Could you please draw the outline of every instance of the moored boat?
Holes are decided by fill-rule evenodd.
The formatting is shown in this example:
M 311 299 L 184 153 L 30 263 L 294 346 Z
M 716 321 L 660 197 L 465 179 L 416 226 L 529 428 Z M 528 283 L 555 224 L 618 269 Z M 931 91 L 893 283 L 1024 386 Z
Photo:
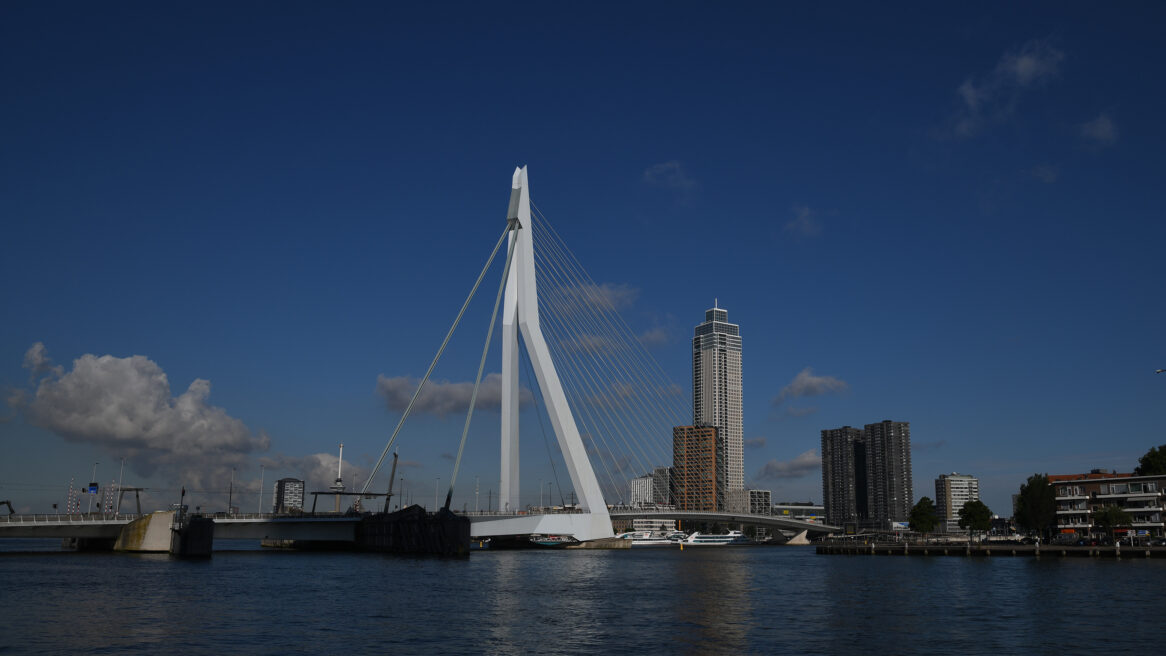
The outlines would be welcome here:
M 621 534 L 617 537 L 623 539 L 631 540 L 631 547 L 635 548 L 648 547 L 667 547 L 674 546 L 678 543 L 669 537 L 671 536 L 662 533 L 650 531 L 634 531 Z
M 695 532 L 680 543 L 685 546 L 733 546 L 748 545 L 753 543 L 751 539 L 746 536 L 740 531 L 730 531 L 726 534 L 718 535 Z

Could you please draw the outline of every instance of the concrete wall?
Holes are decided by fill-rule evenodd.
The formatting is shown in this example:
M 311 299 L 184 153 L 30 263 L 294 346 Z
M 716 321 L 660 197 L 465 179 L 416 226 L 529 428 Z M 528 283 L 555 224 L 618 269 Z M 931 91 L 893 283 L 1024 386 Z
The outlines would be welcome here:
M 114 551 L 145 552 L 152 552 L 169 553 L 171 549 L 171 527 L 175 511 L 158 511 L 132 522 L 123 528 L 120 535 L 114 545 Z

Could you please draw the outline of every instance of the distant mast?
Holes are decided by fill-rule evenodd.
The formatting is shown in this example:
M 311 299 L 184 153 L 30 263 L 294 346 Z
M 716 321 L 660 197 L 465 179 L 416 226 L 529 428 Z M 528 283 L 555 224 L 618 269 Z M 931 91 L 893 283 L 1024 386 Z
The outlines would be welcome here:
M 345 488 L 342 479 L 343 443 L 339 443 L 339 455 L 337 475 L 336 479 L 331 489 L 334 494 L 334 508 L 335 512 L 340 512 L 341 508 L 341 498 Z

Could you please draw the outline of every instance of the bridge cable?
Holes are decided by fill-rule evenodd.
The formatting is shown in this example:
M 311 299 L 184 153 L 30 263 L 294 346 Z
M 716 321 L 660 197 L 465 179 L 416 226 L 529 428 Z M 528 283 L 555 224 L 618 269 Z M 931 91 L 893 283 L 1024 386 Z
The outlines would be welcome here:
M 599 456 L 600 463 L 610 483 L 610 489 L 615 496 L 620 496 L 622 488 L 616 484 L 609 465 L 610 458 L 604 458 L 595 437 L 603 441 L 607 453 L 614 453 L 608 444 L 604 432 L 595 430 L 596 422 L 592 407 L 584 402 L 586 395 L 579 391 L 580 384 L 577 367 L 571 367 L 573 363 L 562 350 L 557 348 L 553 357 L 563 365 L 560 378 L 565 387 L 571 391 L 575 401 L 570 403 L 575 409 L 577 422 L 584 426 L 586 435 L 590 441 L 593 449 Z M 555 325 L 560 320 L 551 306 L 540 303 L 541 315 L 549 319 L 545 325 L 552 338 L 549 343 L 558 346 L 566 340 L 561 337 L 563 329 Z M 541 270 L 539 276 L 552 275 L 553 270 Z M 580 409 L 587 416 L 580 416 Z M 536 265 L 536 273 L 540 270 Z M 541 295 L 545 300 L 546 294 Z
M 548 294 L 548 309 L 552 310 L 564 324 L 566 332 L 572 333 L 578 351 L 586 353 L 590 358 L 574 355 L 573 361 L 589 379 L 607 377 L 598 373 L 601 368 L 617 380 L 614 385 L 593 383 L 592 402 L 603 408 L 612 428 L 617 431 L 629 453 L 637 460 L 639 466 L 649 470 L 653 460 L 666 461 L 665 450 L 660 448 L 660 441 L 651 441 L 646 445 L 640 440 L 629 440 L 627 436 L 635 429 L 648 437 L 656 432 L 646 424 L 647 414 L 632 411 L 627 399 L 645 401 L 645 410 L 659 412 L 659 406 L 635 391 L 644 379 L 633 374 L 626 354 L 634 350 L 627 348 L 627 339 L 599 326 L 600 320 L 611 325 L 604 312 L 611 304 L 596 293 L 594 283 L 589 284 L 567 266 L 563 254 L 555 252 L 553 241 L 548 241 L 548 249 L 544 256 L 545 266 L 542 270 L 558 271 L 562 277 L 555 281 L 562 293 L 556 295 Z M 565 296 L 582 297 L 584 308 L 593 306 L 596 310 L 589 312 L 574 312 L 566 302 Z M 597 356 L 597 350 L 606 350 L 608 357 L 601 359 Z M 648 445 L 655 454 L 651 456 L 643 449 Z M 587 359 L 594 363 L 594 367 L 586 365 Z M 596 334 L 600 340 L 590 339 Z M 568 320 L 574 327 L 566 326 Z M 655 390 L 657 385 L 647 385 Z M 655 422 L 662 418 L 657 414 Z M 604 335 L 613 335 L 610 340 Z
M 668 404 L 660 390 L 678 388 L 666 376 L 652 375 L 650 368 L 643 363 L 652 357 L 626 326 L 621 332 L 608 315 L 611 303 L 603 301 L 596 291 L 598 287 L 586 272 L 580 269 L 571 273 L 577 289 L 590 298 L 592 304 L 599 308 L 598 319 L 591 322 L 595 330 L 603 332 L 604 328 L 597 325 L 600 320 L 607 326 L 606 332 L 614 337 L 610 340 L 613 355 L 618 357 L 612 367 L 625 382 L 625 390 L 641 399 L 654 419 L 669 427 L 681 424 L 684 415 L 676 405 L 670 410 L 665 408 Z M 666 462 L 668 448 L 661 443 L 666 441 L 662 435 L 653 445 Z M 640 386 L 649 388 L 655 395 L 655 399 L 634 392 Z M 574 256 L 551 252 L 560 258 L 560 262 Z M 575 269 L 568 264 L 559 267 L 569 270 Z M 618 312 L 611 310 L 610 314 L 620 319 Z M 640 415 L 638 423 L 642 423 L 644 416 Z M 636 344 L 639 348 L 631 348 L 629 344 Z
M 557 341 L 563 347 L 558 351 L 566 363 L 572 385 L 578 392 L 578 404 L 585 410 L 591 421 L 597 421 L 604 426 L 603 430 L 590 430 L 593 441 L 596 435 L 603 441 L 607 453 L 599 452 L 600 460 L 607 471 L 615 496 L 623 498 L 623 487 L 611 480 L 609 463 L 622 472 L 626 472 L 626 464 L 620 462 L 617 451 L 612 449 L 605 436 L 609 432 L 623 442 L 625 453 L 632 456 L 640 467 L 644 467 L 643 452 L 633 448 L 628 438 L 628 421 L 618 402 L 613 400 L 612 394 L 597 382 L 597 377 L 603 377 L 587 361 L 594 362 L 598 368 L 601 363 L 596 356 L 594 345 L 587 343 L 587 337 L 592 331 L 585 332 L 581 325 L 581 321 L 560 296 L 548 293 L 547 303 L 549 326 L 557 334 L 566 335 Z M 560 280 L 554 280 L 560 289 L 569 289 L 573 284 Z M 551 266 L 543 267 L 544 272 L 553 270 Z M 598 417 L 593 413 L 598 410 Z
M 618 486 L 610 474 L 609 462 L 622 472 L 616 452 L 607 442 L 606 436 L 608 432 L 624 440 L 627 448 L 626 438 L 618 430 L 617 422 L 612 416 L 612 403 L 606 401 L 607 397 L 593 375 L 590 368 L 577 353 L 588 350 L 581 339 L 582 330 L 570 324 L 573 313 L 568 309 L 555 312 L 564 306 L 562 299 L 548 293 L 547 302 L 543 304 L 547 309 L 548 326 L 556 337 L 557 352 L 566 366 L 564 368 L 578 397 L 576 404 L 586 411 L 591 421 L 603 425 L 604 430 L 589 430 L 593 442 L 597 436 L 602 440 L 607 453 L 598 450 L 598 444 L 594 444 L 598 456 L 608 473 L 612 488 L 622 498 L 622 486 Z M 576 344 L 576 349 L 566 348 L 565 344 Z M 543 267 L 543 272 L 552 272 L 553 268 Z M 604 403 L 596 403 L 597 399 L 605 399 Z M 560 289 L 565 285 L 556 280 Z M 595 354 L 590 353 L 593 360 Z
M 498 317 L 498 310 L 501 303 L 507 282 L 515 248 L 518 242 L 517 238 L 510 241 L 501 279 L 495 301 L 480 362 L 471 396 L 466 418 L 446 497 L 444 509 L 448 511 L 452 496 L 476 402 L 484 369 L 491 344 L 495 323 Z
M 607 428 L 622 441 L 627 453 L 637 460 L 637 464 L 642 468 L 645 464 L 640 458 L 644 453 L 637 453 L 629 442 L 626 417 L 621 416 L 618 401 L 612 399 L 611 395 L 598 380 L 602 364 L 597 357 L 594 346 L 586 344 L 577 337 L 583 334 L 582 329 L 567 325 L 571 311 L 567 310 L 560 314 L 548 313 L 548 317 L 561 324 L 563 332 L 575 338 L 571 340 L 561 340 L 561 342 L 574 342 L 576 346 L 573 353 L 570 349 L 563 348 L 563 357 L 569 361 L 571 370 L 583 381 L 591 394 L 584 396 L 585 402 L 598 408 Z M 622 473 L 624 469 L 616 459 L 612 462 Z M 548 305 L 552 310 L 556 302 L 549 299 Z M 608 448 L 614 459 L 615 452 Z M 591 361 L 593 365 L 588 364 L 587 360 Z
M 387 454 L 391 448 L 412 408 L 442 355 L 448 343 L 494 259 L 501 245 L 513 227 L 509 222 L 500 237 L 444 339 L 428 369 L 419 384 L 394 430 L 383 451 L 360 491 L 363 495 L 378 472 Z

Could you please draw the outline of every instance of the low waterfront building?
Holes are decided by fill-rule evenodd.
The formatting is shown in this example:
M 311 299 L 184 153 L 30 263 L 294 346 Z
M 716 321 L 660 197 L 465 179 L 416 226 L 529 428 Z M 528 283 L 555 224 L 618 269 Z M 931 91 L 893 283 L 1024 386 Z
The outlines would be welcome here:
M 1137 536 L 1163 537 L 1164 533 L 1166 512 L 1166 475 L 1148 476 L 1137 476 L 1131 473 L 1117 473 L 1102 469 L 1095 469 L 1086 474 L 1048 475 L 1049 482 L 1054 488 L 1058 531 L 1062 533 L 1076 533 L 1083 536 L 1101 535 L 1106 529 L 1097 525 L 1094 518 L 1097 511 L 1106 506 L 1117 506 L 1127 513 L 1131 519 L 1130 526 L 1114 528 L 1118 536 L 1134 531 Z
M 671 467 L 660 466 L 654 469 L 651 475 L 653 480 L 652 489 L 652 503 L 662 506 L 670 506 L 673 504 L 672 493 L 672 471 Z
M 980 500 L 980 491 L 979 480 L 973 476 L 954 473 L 950 474 L 941 474 L 935 481 L 936 498 L 935 503 L 938 518 L 942 529 L 948 533 L 963 532 L 964 529 L 959 528 L 959 513 L 965 503 Z
M 726 493 L 726 504 L 725 508 L 727 512 L 761 515 L 770 515 L 772 506 L 770 490 L 745 489 Z
M 826 514 L 824 505 L 816 504 L 809 502 L 780 502 L 771 506 L 771 515 L 811 522 L 825 522 Z
M 632 520 L 632 530 L 637 531 L 652 531 L 668 533 L 676 531 L 676 519 L 646 518 L 636 518 Z
M 279 480 L 274 484 L 273 505 L 273 512 L 278 513 L 303 511 L 305 485 L 303 480 L 292 478 L 284 478 Z
M 653 503 L 653 479 L 651 475 L 645 475 L 640 477 L 635 478 L 630 481 L 631 494 L 630 499 L 630 503 L 634 506 L 642 507 Z

